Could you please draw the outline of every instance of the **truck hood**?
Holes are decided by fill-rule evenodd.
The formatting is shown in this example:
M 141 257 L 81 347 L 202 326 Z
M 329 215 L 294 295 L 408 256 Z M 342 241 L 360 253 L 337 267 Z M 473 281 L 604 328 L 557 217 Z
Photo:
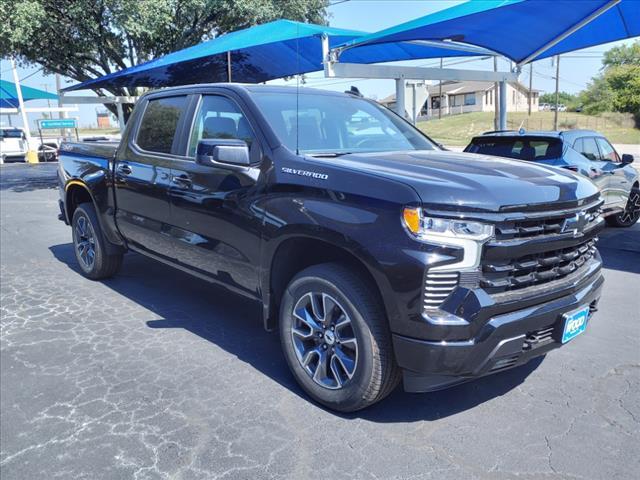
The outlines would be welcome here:
M 476 154 L 439 151 L 428 151 L 381 152 L 344 155 L 336 159 L 336 163 L 351 169 L 366 171 L 379 176 L 383 176 L 408 184 L 416 190 L 423 203 L 449 207 L 458 206 L 462 209 L 479 209 L 489 211 L 498 211 L 504 207 L 559 202 L 571 202 L 590 197 L 598 193 L 597 187 L 590 181 L 571 172 L 530 162 Z

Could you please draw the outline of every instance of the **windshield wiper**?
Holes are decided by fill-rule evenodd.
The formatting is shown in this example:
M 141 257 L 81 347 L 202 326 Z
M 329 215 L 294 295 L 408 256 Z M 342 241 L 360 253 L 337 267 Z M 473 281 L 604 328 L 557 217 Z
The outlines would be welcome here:
M 351 154 L 352 152 L 318 152 L 314 153 L 308 153 L 307 155 L 314 157 L 318 157 L 333 158 Z

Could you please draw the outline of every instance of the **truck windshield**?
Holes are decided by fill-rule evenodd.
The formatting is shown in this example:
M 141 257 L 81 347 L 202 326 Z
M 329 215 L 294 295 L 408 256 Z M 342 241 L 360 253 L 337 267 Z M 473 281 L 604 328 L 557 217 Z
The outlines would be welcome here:
M 465 150 L 465 152 L 491 155 L 531 161 L 555 159 L 562 156 L 562 142 L 557 138 L 552 138 L 533 136 L 497 136 L 493 137 L 477 137 L 473 139 L 471 143 Z
M 22 130 L 16 129 L 2 129 L 0 134 L 1 139 L 2 138 L 15 138 L 22 139 L 24 134 L 23 134 Z
M 257 93 L 254 97 L 256 103 L 280 140 L 291 150 L 309 154 L 321 154 L 336 155 L 348 153 L 408 150 L 433 150 L 438 148 L 424 134 L 383 107 L 361 98 L 318 93 L 301 93 L 297 96 L 288 92 L 271 92 L 267 93 Z

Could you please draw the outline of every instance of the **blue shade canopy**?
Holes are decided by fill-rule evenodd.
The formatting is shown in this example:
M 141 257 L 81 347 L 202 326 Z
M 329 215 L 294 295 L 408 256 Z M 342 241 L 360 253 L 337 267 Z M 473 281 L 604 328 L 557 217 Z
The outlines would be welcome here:
M 485 48 L 520 63 L 524 60 L 536 60 L 563 53 L 640 35 L 640 0 L 471 0 L 462 4 L 368 35 L 347 42 L 346 46 L 357 47 L 421 40 L 460 42 Z M 578 26 L 592 15 L 607 6 L 612 6 L 599 16 L 564 38 L 550 48 L 530 59 L 532 55 Z M 340 61 L 347 61 L 341 56 Z
M 231 77 L 234 82 L 256 83 L 292 75 L 322 70 L 322 35 L 327 35 L 331 47 L 362 37 L 367 33 L 285 20 L 279 20 L 221 36 L 211 40 L 118 72 L 68 87 L 65 91 L 111 87 L 157 87 L 227 81 L 227 52 L 231 52 Z M 373 45 L 351 50 L 343 55 L 342 60 L 357 63 L 368 63 L 425 58 L 433 58 L 470 55 L 470 53 L 408 44 L 396 45 Z
M 15 84 L 4 80 L 0 80 L 0 108 L 18 108 L 18 104 L 17 93 Z M 41 90 L 21 85 L 22 96 L 24 101 L 40 99 L 46 99 L 57 100 L 57 95 Z

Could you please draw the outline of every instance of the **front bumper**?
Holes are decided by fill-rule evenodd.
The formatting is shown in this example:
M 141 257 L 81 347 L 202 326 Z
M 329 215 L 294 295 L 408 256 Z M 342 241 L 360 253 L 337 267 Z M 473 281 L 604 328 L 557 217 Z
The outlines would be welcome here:
M 603 283 L 603 278 L 598 268 L 598 272 L 571 292 L 558 298 L 493 316 L 470 339 L 450 341 L 444 340 L 422 340 L 394 334 L 393 341 L 396 359 L 404 374 L 404 387 L 407 392 L 424 392 L 438 390 L 479 377 L 524 364 L 530 360 L 562 345 L 561 340 L 564 314 L 588 304 L 591 309 L 589 321 L 596 310 Z

